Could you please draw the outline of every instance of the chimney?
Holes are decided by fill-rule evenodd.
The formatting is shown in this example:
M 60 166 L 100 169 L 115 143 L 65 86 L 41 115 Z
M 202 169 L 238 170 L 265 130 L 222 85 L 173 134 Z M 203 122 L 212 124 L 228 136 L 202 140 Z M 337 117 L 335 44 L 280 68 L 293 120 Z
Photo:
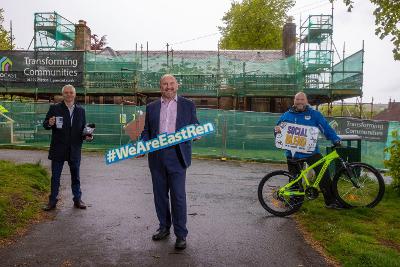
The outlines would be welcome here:
M 295 55 L 296 51 L 296 25 L 297 24 L 293 23 L 294 18 L 291 16 L 289 16 L 283 28 L 283 50 L 285 57 L 289 57 Z
M 90 28 L 86 25 L 86 21 L 83 20 L 79 20 L 79 23 L 75 25 L 75 50 L 90 50 L 91 40 L 91 32 Z

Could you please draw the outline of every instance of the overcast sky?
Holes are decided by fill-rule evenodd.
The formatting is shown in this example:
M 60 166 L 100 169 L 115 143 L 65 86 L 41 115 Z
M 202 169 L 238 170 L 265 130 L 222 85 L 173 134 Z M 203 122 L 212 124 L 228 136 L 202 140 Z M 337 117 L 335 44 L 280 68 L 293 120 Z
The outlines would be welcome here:
M 157 0 L 140 1 L 136 0 L 117 0 L 113 1 L 95 0 L 71 0 L 67 1 L 39 0 L 32 1 L 20 0 L 4 1 L 1 6 L 5 11 L 5 25 L 8 29 L 11 19 L 17 48 L 27 49 L 33 36 L 34 12 L 50 12 L 55 11 L 76 24 L 81 19 L 86 20 L 92 32 L 101 36 L 107 35 L 108 45 L 116 50 L 134 50 L 136 43 L 145 45 L 148 40 L 150 50 L 157 50 L 164 49 L 167 42 L 171 44 L 174 50 L 216 50 L 220 35 L 217 27 L 222 25 L 221 19 L 230 6 L 231 0 L 171 0 L 167 1 Z M 339 0 L 335 5 L 334 14 L 334 42 L 341 55 L 343 48 L 343 43 L 346 42 L 346 56 L 361 49 L 363 40 L 365 40 L 364 91 L 363 102 L 369 102 L 374 96 L 374 102 L 387 103 L 390 97 L 400 101 L 400 63 L 393 60 L 392 51 L 393 47 L 388 38 L 382 41 L 374 35 L 374 18 L 372 14 L 374 7 L 368 0 L 355 0 L 355 6 L 353 12 L 349 13 L 343 3 Z M 328 0 L 298 0 L 295 7 L 288 13 L 295 16 L 297 25 L 302 16 L 303 20 L 310 14 L 331 14 L 331 6 Z

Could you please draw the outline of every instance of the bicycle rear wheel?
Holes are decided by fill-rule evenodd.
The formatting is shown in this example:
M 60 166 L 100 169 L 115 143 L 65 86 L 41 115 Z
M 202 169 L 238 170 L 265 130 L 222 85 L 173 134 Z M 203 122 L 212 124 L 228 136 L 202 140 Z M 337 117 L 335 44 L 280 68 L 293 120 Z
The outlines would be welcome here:
M 287 196 L 279 195 L 278 190 L 291 181 L 295 179 L 289 172 L 283 171 L 275 171 L 266 175 L 260 182 L 258 188 L 258 198 L 263 208 L 269 212 L 274 215 L 283 217 L 294 213 L 299 210 L 304 200 L 304 195 L 300 196 Z M 296 189 L 295 188 L 286 190 L 286 192 L 304 192 L 302 186 L 298 186 L 301 187 Z
M 344 206 L 348 208 L 359 207 L 367 207 L 371 208 L 377 205 L 381 200 L 384 194 L 385 188 L 384 181 L 378 170 L 368 164 L 360 163 L 348 163 L 348 168 L 351 173 L 352 178 L 350 178 L 348 173 L 345 168 L 340 169 L 335 176 L 333 180 L 333 190 L 337 200 Z

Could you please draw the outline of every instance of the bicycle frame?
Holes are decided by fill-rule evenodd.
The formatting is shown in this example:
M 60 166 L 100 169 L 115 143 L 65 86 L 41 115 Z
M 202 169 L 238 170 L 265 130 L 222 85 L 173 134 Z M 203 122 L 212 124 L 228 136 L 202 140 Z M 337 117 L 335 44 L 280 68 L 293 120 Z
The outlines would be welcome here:
M 281 188 L 279 189 L 278 194 L 282 196 L 304 196 L 305 192 L 286 190 L 288 189 L 293 185 L 302 179 L 304 179 L 305 182 L 307 187 L 311 186 L 315 188 L 318 186 L 330 163 L 336 159 L 340 159 L 340 157 L 335 149 L 333 151 L 316 162 L 307 168 L 301 171 L 301 172 L 298 177 Z M 311 184 L 306 175 L 308 172 L 321 164 L 323 164 L 322 168 L 317 177 L 312 185 Z

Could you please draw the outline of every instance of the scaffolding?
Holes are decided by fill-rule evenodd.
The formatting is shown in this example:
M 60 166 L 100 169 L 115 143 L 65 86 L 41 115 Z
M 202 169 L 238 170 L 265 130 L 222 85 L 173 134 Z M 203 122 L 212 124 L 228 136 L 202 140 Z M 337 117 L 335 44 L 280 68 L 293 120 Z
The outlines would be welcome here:
M 129 96 L 143 99 L 142 104 L 149 97 L 156 97 L 159 93 L 159 78 L 167 72 L 175 75 L 180 85 L 180 94 L 188 97 L 207 98 L 212 102 L 217 98 L 217 108 L 222 98 L 230 98 L 229 106 L 247 109 L 249 101 L 260 102 L 279 101 L 284 98 L 289 99 L 299 91 L 303 91 L 309 95 L 309 101 L 316 105 L 342 99 L 362 96 L 364 48 L 346 58 L 335 64 L 333 58 L 333 14 L 329 15 L 310 15 L 304 22 L 300 22 L 297 54 L 286 58 L 282 50 L 227 50 L 207 51 L 177 51 L 168 45 L 167 50 L 149 51 L 147 44 L 145 52 L 142 47 L 133 51 L 115 51 L 108 47 L 101 51 L 80 51 L 83 57 L 82 76 L 81 82 L 76 86 L 78 95 L 97 97 L 102 96 Z M 75 25 L 55 12 L 35 13 L 35 56 L 39 57 L 48 51 L 59 51 L 60 55 L 74 49 L 75 33 Z M 55 94 L 54 87 L 39 86 L 38 84 L 7 82 L 0 89 L 0 93 L 12 94 L 40 97 L 47 97 Z M 15 72 L 23 74 L 23 69 L 12 68 Z
M 74 50 L 75 32 L 75 24 L 55 12 L 45 12 L 43 13 L 34 13 L 34 50 L 56 51 L 69 50 Z
M 333 15 L 310 15 L 302 24 L 300 21 L 300 37 L 298 53 L 298 57 L 303 66 L 304 86 L 304 90 L 325 89 L 330 89 L 329 87 L 331 80 L 331 72 L 333 65 L 333 43 L 332 39 L 333 29 Z

